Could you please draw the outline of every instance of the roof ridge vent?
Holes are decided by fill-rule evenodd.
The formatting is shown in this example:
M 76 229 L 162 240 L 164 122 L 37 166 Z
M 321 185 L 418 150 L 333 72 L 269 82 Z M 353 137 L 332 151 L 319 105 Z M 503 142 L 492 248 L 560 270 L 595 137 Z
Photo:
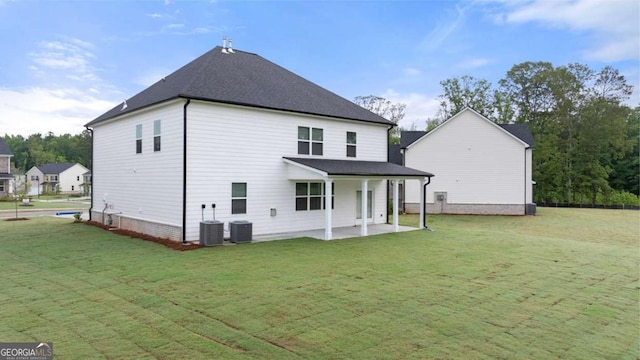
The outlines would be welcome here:
M 227 50 L 227 40 L 226 36 L 223 36 L 223 44 L 221 52 L 225 54 L 229 54 L 229 52 Z

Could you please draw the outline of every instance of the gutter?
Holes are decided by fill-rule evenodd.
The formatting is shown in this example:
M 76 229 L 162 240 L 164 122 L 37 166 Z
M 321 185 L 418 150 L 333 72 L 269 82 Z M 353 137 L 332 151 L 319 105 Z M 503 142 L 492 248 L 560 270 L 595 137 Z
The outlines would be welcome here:
M 94 160 L 94 134 L 93 129 L 90 128 L 85 126 L 85 127 L 91 134 L 91 146 L 90 150 L 91 166 L 89 170 L 91 171 L 90 184 L 91 195 L 89 213 L 89 221 L 93 220 L 92 219 L 92 215 L 93 203 L 94 196 L 93 179 L 94 175 L 95 175 L 93 170 Z
M 187 108 L 191 101 L 191 99 L 187 98 L 183 108 L 183 186 L 182 197 L 183 201 L 182 208 L 182 241 L 183 245 L 187 244 L 186 239 L 186 224 L 187 188 Z
M 424 208 L 423 215 L 423 219 L 424 229 L 426 229 L 430 231 L 432 231 L 432 230 L 427 224 L 426 217 L 427 219 L 427 213 L 426 209 L 427 203 L 427 190 L 426 192 L 427 185 L 429 185 L 431 181 L 431 177 L 427 177 L 428 181 L 424 184 L 423 189 L 423 204 Z

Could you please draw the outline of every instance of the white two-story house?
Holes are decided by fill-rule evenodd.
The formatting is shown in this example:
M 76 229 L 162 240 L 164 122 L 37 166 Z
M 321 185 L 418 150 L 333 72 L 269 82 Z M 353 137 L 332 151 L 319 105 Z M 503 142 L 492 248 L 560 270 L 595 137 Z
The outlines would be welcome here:
M 471 109 L 466 108 L 429 132 L 403 132 L 399 151 L 401 164 L 417 169 L 429 169 L 439 175 L 429 184 L 426 200 L 428 213 L 507 215 L 516 215 L 535 214 L 537 206 L 533 203 L 532 152 L 535 145 L 531 132 L 525 124 L 497 124 Z M 405 185 L 404 211 L 415 214 L 421 210 L 423 200 L 422 185 L 415 181 L 408 180 Z
M 34 166 L 26 172 L 27 179 L 30 183 L 30 195 L 41 194 L 82 194 L 84 189 L 83 185 L 85 181 L 83 174 L 89 171 L 86 167 L 78 163 L 47 163 L 40 165 Z
M 11 192 L 11 183 L 13 176 L 11 173 L 11 158 L 13 155 L 6 143 L 4 139 L 0 136 L 0 198 L 8 196 Z
M 87 124 L 93 133 L 92 205 L 91 216 L 93 220 L 104 221 L 104 213 L 111 214 L 114 223 L 126 229 L 183 242 L 198 240 L 200 220 L 213 218 L 213 203 L 217 221 L 245 220 L 252 223 L 254 235 L 276 234 L 324 228 L 325 239 L 332 239 L 332 227 L 361 226 L 361 235 L 366 235 L 368 224 L 387 223 L 387 180 L 413 179 L 423 182 L 433 174 L 387 163 L 388 130 L 394 125 L 385 119 L 253 53 L 216 47 Z M 393 226 L 397 230 L 397 215 Z

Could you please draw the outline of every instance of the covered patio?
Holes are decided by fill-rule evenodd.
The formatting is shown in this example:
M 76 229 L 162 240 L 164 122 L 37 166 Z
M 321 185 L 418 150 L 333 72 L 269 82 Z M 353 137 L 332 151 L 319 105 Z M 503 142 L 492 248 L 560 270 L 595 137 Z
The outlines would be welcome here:
M 332 194 L 333 181 L 342 180 L 360 181 L 360 194 L 367 194 L 370 180 L 387 180 L 392 182 L 393 196 L 393 203 L 392 210 L 393 224 L 380 224 L 370 225 L 366 216 L 362 216 L 358 226 L 333 228 L 332 219 L 332 196 L 326 196 L 324 209 L 325 217 L 324 235 L 321 237 L 315 232 L 323 230 L 308 231 L 302 232 L 314 234 L 308 236 L 328 240 L 341 238 L 372 235 L 371 230 L 376 225 L 378 233 L 408 231 L 400 228 L 398 221 L 399 207 L 399 182 L 408 179 L 413 179 L 421 181 L 421 212 L 419 229 L 425 228 L 424 217 L 424 195 L 425 187 L 434 175 L 430 173 L 387 162 L 352 160 L 343 160 L 316 158 L 299 158 L 283 157 L 284 162 L 289 165 L 288 170 L 288 180 L 310 180 L 323 181 L 326 189 L 324 194 Z M 368 196 L 361 196 L 359 207 L 359 214 L 366 214 L 368 207 Z M 340 229 L 339 233 L 333 234 L 336 229 Z
M 318 229 L 314 230 L 264 235 L 257 235 L 253 237 L 253 242 L 257 242 L 289 239 L 307 237 L 321 240 L 325 240 L 325 229 Z M 420 230 L 419 228 L 404 226 L 400 226 L 396 229 L 393 224 L 369 224 L 367 228 L 368 232 L 368 235 L 378 235 L 396 232 L 404 232 Z M 338 227 L 332 229 L 332 240 L 344 239 L 362 236 L 360 226 L 351 226 L 349 227 Z

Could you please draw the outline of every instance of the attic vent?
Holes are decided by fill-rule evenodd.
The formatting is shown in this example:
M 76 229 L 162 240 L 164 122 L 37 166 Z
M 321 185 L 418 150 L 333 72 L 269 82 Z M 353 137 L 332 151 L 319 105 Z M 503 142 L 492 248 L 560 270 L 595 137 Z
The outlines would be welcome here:
M 121 110 L 121 111 L 125 110 L 128 106 L 126 100 L 124 100 L 123 103 Z

